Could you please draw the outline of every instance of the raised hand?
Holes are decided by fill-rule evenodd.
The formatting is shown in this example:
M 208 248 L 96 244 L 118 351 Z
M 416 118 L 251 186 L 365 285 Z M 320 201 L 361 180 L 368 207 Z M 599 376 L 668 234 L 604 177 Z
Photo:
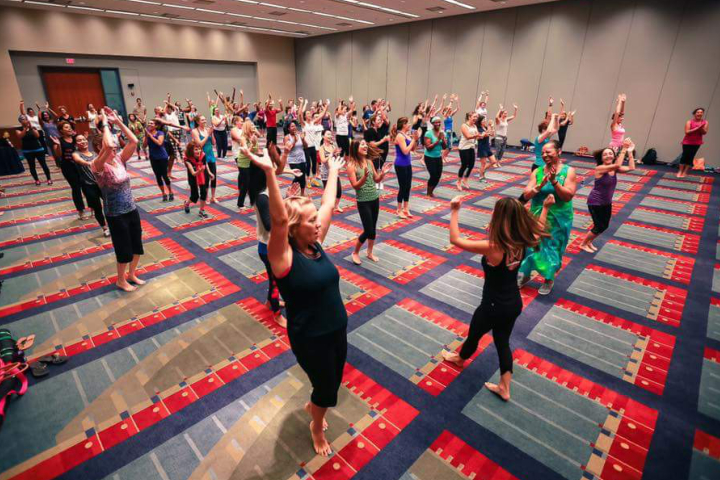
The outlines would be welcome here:
M 383 175 L 390 171 L 393 166 L 393 164 L 389 162 L 388 162 L 384 164 L 381 170 L 381 172 Z
M 555 204 L 556 202 L 555 196 L 552 194 L 551 194 L 547 196 L 544 201 L 543 204 L 544 207 L 549 207 Z
M 338 171 L 342 169 L 345 165 L 345 160 L 341 157 L 332 156 L 328 162 L 328 166 L 330 171 Z
M 251 153 L 247 147 L 241 147 L 241 150 L 254 164 L 262 169 L 266 172 L 274 170 L 275 167 L 270 157 L 267 149 L 263 149 L 263 155 L 259 156 Z
M 460 210 L 462 204 L 463 196 L 456 196 L 451 200 L 450 205 L 450 206 L 452 210 Z
M 628 150 L 632 144 L 632 141 L 630 137 L 628 137 L 624 139 L 622 145 L 624 149 Z

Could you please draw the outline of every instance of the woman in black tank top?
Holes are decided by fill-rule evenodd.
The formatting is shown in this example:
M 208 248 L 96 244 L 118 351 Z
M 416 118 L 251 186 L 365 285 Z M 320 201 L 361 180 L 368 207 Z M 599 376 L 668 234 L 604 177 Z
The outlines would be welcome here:
M 82 220 L 86 218 L 85 213 L 85 202 L 84 202 L 80 176 L 73 160 L 73 154 L 76 150 L 75 133 L 70 123 L 61 120 L 58 124 L 60 135 L 59 140 L 53 139 L 56 146 L 57 157 L 59 158 L 59 166 L 64 177 L 70 186 L 74 205 L 78 213 L 78 217 Z
M 329 229 L 335 203 L 338 172 L 345 162 L 334 157 L 328 161 L 329 170 L 327 186 L 323 195 L 319 211 L 308 197 L 291 196 L 283 201 L 276 175 L 284 170 L 284 162 L 272 148 L 273 161 L 266 150 L 262 159 L 243 146 L 242 152 L 265 172 L 272 228 L 268 242 L 268 259 L 279 289 L 286 304 L 288 340 L 298 363 L 308 376 L 312 387 L 311 397 L 305 408 L 312 418 L 310 425 L 311 436 L 315 452 L 326 457 L 333 452 L 324 432 L 327 427 L 325 416 L 328 408 L 336 406 L 347 353 L 347 314 L 339 289 L 339 272 L 321 246 Z
M 537 247 L 541 237 L 549 235 L 543 230 L 549 204 L 553 203 L 554 198 L 551 194 L 544 206 L 541 216 L 536 220 L 522 205 L 518 200 L 507 197 L 501 199 L 496 203 L 488 229 L 488 240 L 471 240 L 460 236 L 458 220 L 462 197 L 456 197 L 451 201 L 450 240 L 453 245 L 470 252 L 482 254 L 482 264 L 485 277 L 481 304 L 473 314 L 468 335 L 459 352 L 443 351 L 443 359 L 461 367 L 476 351 L 481 337 L 492 330 L 494 342 L 498 353 L 501 377 L 498 384 L 486 383 L 485 387 L 507 402 L 510 397 L 510 383 L 512 375 L 512 353 L 509 343 L 510 336 L 516 320 L 522 310 L 522 301 L 517 281 L 517 270 L 524 256 L 525 249 Z

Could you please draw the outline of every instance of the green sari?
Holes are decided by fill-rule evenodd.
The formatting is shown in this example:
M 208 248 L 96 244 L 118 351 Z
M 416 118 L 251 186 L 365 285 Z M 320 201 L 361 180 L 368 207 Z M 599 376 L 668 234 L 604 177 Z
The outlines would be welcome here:
M 527 249 L 527 253 L 518 271 L 528 277 L 534 269 L 547 280 L 554 281 L 556 273 L 561 268 L 563 255 L 568 244 L 573 220 L 573 210 L 572 201 L 562 201 L 555 195 L 555 204 L 549 207 L 546 223 L 546 229 L 552 237 L 543 238 L 537 250 Z M 554 186 L 549 182 L 533 197 L 530 210 L 534 216 L 539 217 L 542 211 L 544 202 L 547 196 L 556 192 Z M 568 165 L 563 165 L 560 171 L 555 178 L 561 185 L 565 184 L 569 169 Z M 535 170 L 537 184 L 540 185 L 545 175 L 545 166 L 543 165 Z

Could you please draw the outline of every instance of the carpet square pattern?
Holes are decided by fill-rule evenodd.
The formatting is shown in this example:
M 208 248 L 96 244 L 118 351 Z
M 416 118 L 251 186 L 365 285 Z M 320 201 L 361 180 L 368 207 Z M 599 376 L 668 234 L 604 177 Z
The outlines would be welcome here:
M 328 416 L 332 457 L 314 455 L 304 408 L 311 386 L 292 355 L 286 331 L 275 323 L 266 305 L 267 275 L 257 252 L 254 209 L 237 207 L 237 169 L 232 158 L 218 160 L 218 202 L 207 209 L 208 218 L 199 218 L 196 205 L 186 214 L 181 204 L 189 195 L 187 174 L 180 164 L 174 168 L 175 202 L 163 202 L 147 160 L 131 160 L 132 187 L 142 219 L 145 250 L 140 272 L 149 282 L 130 295 L 116 290 L 113 246 L 93 220 L 78 220 L 67 185 L 54 165 L 55 185 L 36 187 L 28 173 L 0 179 L 6 193 L 0 200 L 0 277 L 0 325 L 17 336 L 37 335 L 30 359 L 57 352 L 71 359 L 42 380 L 31 379 L 27 394 L 10 402 L 0 436 L 0 480 L 100 479 L 115 480 L 349 480 L 511 480 L 719 479 L 720 467 L 720 193 L 713 175 L 700 174 L 679 180 L 667 169 L 643 166 L 619 177 L 610 229 L 595 242 L 600 251 L 590 255 L 577 247 L 592 222 L 586 203 L 592 184 L 592 161 L 578 157 L 564 158 L 580 175 L 571 240 L 551 296 L 538 296 L 541 279 L 535 276 L 521 291 L 524 307 L 511 338 L 514 359 L 511 401 L 503 402 L 482 385 L 499 380 L 497 353 L 489 334 L 463 370 L 442 360 L 441 351 L 458 349 L 466 337 L 473 312 L 481 302 L 484 279 L 480 256 L 454 248 L 449 241 L 450 198 L 463 195 L 460 228 L 466 237 L 485 239 L 495 203 L 504 196 L 518 197 L 526 184 L 533 158 L 512 148 L 482 184 L 474 174 L 470 189 L 456 190 L 457 152 L 450 155 L 434 199 L 424 195 L 428 175 L 419 157 L 414 159 L 410 219 L 396 217 L 398 183 L 393 174 L 383 183 L 375 253 L 381 261 L 353 265 L 350 253 L 362 226 L 346 173 L 342 173 L 343 197 L 324 246 L 341 272 L 340 290 L 349 314 L 348 360 L 337 406 Z M 308 193 L 318 206 L 323 192 L 310 186 Z M 287 189 L 292 177 L 283 175 L 280 186 Z

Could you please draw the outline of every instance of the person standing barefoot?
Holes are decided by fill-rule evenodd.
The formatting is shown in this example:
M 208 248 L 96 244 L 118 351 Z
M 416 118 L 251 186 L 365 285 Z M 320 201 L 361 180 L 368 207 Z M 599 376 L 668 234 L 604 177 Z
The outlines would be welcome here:
M 337 158 L 330 159 L 328 183 L 323 195 L 320 210 L 316 209 L 310 198 L 293 196 L 283 200 L 276 174 L 276 167 L 265 150 L 263 158 L 250 153 L 252 161 L 265 171 L 272 227 L 268 243 L 268 259 L 281 294 L 286 303 L 288 335 L 291 348 L 300 366 L 307 375 L 312 385 L 311 398 L 304 408 L 311 415 L 310 430 L 314 451 L 323 457 L 332 454 L 332 449 L 325 435 L 327 410 L 337 404 L 347 353 L 347 314 L 339 288 L 340 277 L 339 272 L 321 246 L 329 230 L 335 201 L 338 173 L 344 162 Z
M 517 284 L 517 271 L 527 248 L 534 248 L 538 246 L 541 238 L 548 236 L 543 227 L 547 214 L 547 209 L 555 198 L 549 195 L 544 202 L 542 213 L 538 219 L 532 216 L 517 199 L 506 197 L 499 200 L 495 205 L 488 229 L 488 240 L 473 240 L 460 236 L 459 215 L 462 197 L 456 197 L 451 201 L 450 242 L 455 246 L 469 252 L 483 255 L 482 262 L 485 279 L 481 303 L 473 314 L 468 335 L 459 352 L 442 351 L 442 355 L 445 360 L 461 367 L 474 354 L 483 335 L 492 330 L 493 338 L 498 354 L 501 374 L 499 384 L 485 383 L 485 387 L 505 401 L 510 400 L 510 385 L 513 369 L 512 353 L 510 348 L 509 341 L 516 319 L 522 311 L 523 306 L 519 288 Z
M 707 134 L 709 126 L 708 121 L 703 119 L 705 112 L 704 108 L 696 108 L 693 112 L 693 118 L 687 121 L 685 127 L 685 136 L 682 142 L 682 156 L 677 178 L 685 178 L 693 165 L 694 158 L 703 142 L 703 136 Z

